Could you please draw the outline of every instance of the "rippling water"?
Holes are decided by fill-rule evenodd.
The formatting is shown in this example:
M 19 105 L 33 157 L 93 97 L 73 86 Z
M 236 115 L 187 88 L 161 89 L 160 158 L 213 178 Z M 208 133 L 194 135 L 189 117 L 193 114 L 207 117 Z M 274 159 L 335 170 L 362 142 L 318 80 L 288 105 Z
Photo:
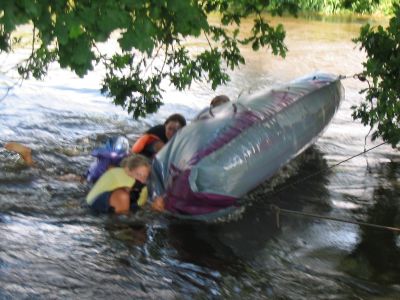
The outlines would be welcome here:
M 65 174 L 83 174 L 92 160 L 89 152 L 112 134 L 126 134 L 132 142 L 147 127 L 163 121 L 171 112 L 181 112 L 190 119 L 217 93 L 225 93 L 234 99 L 240 94 L 270 87 L 316 71 L 350 75 L 361 71 L 364 56 L 350 40 L 358 34 L 361 21 L 352 23 L 329 20 L 310 20 L 286 18 L 272 21 L 283 22 L 287 31 L 288 54 L 286 59 L 275 58 L 264 52 L 256 54 L 244 48 L 247 64 L 232 75 L 232 82 L 214 92 L 200 84 L 184 94 L 170 89 L 165 94 L 166 103 L 158 113 L 136 122 L 99 93 L 99 75 L 95 71 L 82 80 L 55 67 L 44 82 L 26 81 L 19 85 L 9 72 L 0 78 L 0 123 L 0 299 L 75 298 L 110 298 L 201 299 L 205 298 L 286 299 L 400 299 L 400 238 L 391 232 L 354 225 L 281 214 L 279 230 L 275 214 L 270 212 L 271 203 L 283 208 L 352 220 L 399 227 L 400 155 L 388 146 L 383 146 L 309 179 L 304 179 L 362 151 L 367 129 L 352 120 L 350 107 L 360 102 L 363 84 L 353 79 L 345 79 L 346 98 L 329 128 L 315 145 L 285 168 L 271 181 L 264 184 L 250 195 L 256 200 L 236 219 L 215 224 L 177 221 L 145 211 L 129 216 L 93 216 L 83 203 L 88 187 Z M 17 156 L 1 147 L 8 141 L 18 141 L 33 148 L 36 167 L 27 169 Z M 25 52 L 21 51 L 9 56 L 0 56 L 3 71 L 8 69 Z M 271 185 L 281 193 L 269 193 Z M 367 140 L 367 148 L 378 145 Z

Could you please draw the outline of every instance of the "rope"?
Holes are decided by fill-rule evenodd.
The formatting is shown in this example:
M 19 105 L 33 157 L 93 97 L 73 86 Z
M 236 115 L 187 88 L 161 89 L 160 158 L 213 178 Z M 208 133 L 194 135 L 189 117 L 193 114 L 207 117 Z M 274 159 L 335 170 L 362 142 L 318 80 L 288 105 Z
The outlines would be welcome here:
M 307 180 L 315 176 L 325 172 L 338 166 L 343 163 L 348 161 L 356 157 L 366 153 L 383 145 L 387 142 L 383 142 L 379 144 L 363 151 L 344 160 L 337 163 L 331 166 L 316 172 L 305 177 L 297 181 L 282 188 L 271 194 L 271 196 L 273 196 L 285 190 L 289 187 L 294 186 Z
M 380 229 L 388 230 L 396 232 L 400 232 L 400 228 L 380 225 L 365 222 L 361 222 L 349 220 L 341 219 L 341 218 L 325 216 L 311 213 L 296 211 L 287 209 L 283 209 L 275 205 L 271 205 L 271 210 L 275 212 L 276 213 L 277 227 L 280 228 L 280 214 L 283 213 L 295 215 L 299 215 L 307 217 L 330 220 L 340 222 L 360 225 L 361 226 L 365 226 Z
M 365 222 L 361 222 L 349 220 L 341 219 L 341 218 L 325 216 L 311 213 L 296 211 L 287 209 L 283 209 L 277 206 L 272 204 L 270 207 L 273 212 L 275 212 L 276 218 L 276 222 L 277 228 L 280 228 L 280 214 L 283 213 L 303 216 L 316 218 L 329 220 L 346 223 L 355 224 L 362 226 L 372 227 L 374 228 L 388 230 L 396 232 L 400 232 L 400 228 L 379 225 Z M 348 161 L 356 157 L 366 153 L 383 145 L 387 142 L 383 142 L 379 144 L 363 151 L 346 159 L 335 164 L 327 168 L 321 170 L 313 174 L 311 174 L 299 180 L 294 183 L 290 184 L 275 192 L 271 194 L 272 196 L 277 194 L 288 188 L 288 187 L 296 185 L 324 172 L 338 166 L 343 163 Z
M 361 81 L 367 81 L 367 80 L 366 76 L 362 73 L 356 73 L 352 75 L 339 75 L 339 79 L 341 80 L 346 79 L 351 79 L 349 78 L 356 79 L 357 79 Z

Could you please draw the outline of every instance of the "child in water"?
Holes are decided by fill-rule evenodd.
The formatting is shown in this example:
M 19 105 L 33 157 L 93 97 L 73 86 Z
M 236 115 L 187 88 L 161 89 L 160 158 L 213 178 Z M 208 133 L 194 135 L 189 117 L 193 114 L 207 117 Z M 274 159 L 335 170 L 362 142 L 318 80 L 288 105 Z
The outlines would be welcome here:
M 145 205 L 148 197 L 148 193 L 146 185 L 150 172 L 151 168 L 149 160 L 145 157 L 141 155 L 130 155 L 121 162 L 121 167 L 113 167 L 106 171 L 98 180 L 92 188 L 86 198 L 87 204 L 93 209 L 98 212 L 109 213 L 107 212 L 126 213 L 131 210 L 135 210 Z
M 86 198 L 86 201 L 92 209 L 98 212 L 105 212 L 126 213 L 132 210 L 136 210 L 146 204 L 148 196 L 146 184 L 149 177 L 151 168 L 150 162 L 145 156 L 134 154 L 125 158 L 121 163 L 121 167 L 114 167 L 107 170 L 98 180 L 92 188 Z M 15 142 L 11 142 L 4 145 L 7 150 L 19 153 L 27 166 L 35 166 L 34 162 L 32 158 L 31 148 Z M 159 211 L 163 211 L 163 200 L 156 200 L 152 206 L 153 210 Z
M 216 96 L 211 100 L 210 105 L 211 108 L 214 108 L 230 101 L 229 97 L 225 95 L 219 95 L 217 96 Z
M 186 125 L 186 119 L 180 114 L 173 114 L 168 117 L 164 124 L 155 126 L 151 128 L 136 141 L 132 148 L 132 152 L 143 155 L 151 159 L 155 156 L 170 139 L 174 136 L 177 131 Z
M 230 98 L 228 96 L 224 95 L 216 95 L 210 102 L 210 103 L 209 107 L 207 107 L 200 111 L 194 119 L 195 120 L 202 120 L 207 119 L 214 116 L 212 110 L 217 107 L 223 104 L 230 102 Z

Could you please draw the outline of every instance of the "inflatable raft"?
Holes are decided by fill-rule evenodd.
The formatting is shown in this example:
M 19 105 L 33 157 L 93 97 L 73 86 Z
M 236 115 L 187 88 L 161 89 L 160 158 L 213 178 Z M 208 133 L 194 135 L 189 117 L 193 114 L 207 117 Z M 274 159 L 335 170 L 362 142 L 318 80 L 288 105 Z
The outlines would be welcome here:
M 337 110 L 344 93 L 339 76 L 328 74 L 313 74 L 268 91 L 241 97 L 233 103 L 227 103 L 215 108 L 209 115 L 197 119 L 177 133 L 157 155 L 153 162 L 151 193 L 165 196 L 167 210 L 172 214 L 196 216 L 214 214 L 235 207 L 238 200 L 260 184 L 271 177 L 283 166 L 313 143 L 330 122 Z

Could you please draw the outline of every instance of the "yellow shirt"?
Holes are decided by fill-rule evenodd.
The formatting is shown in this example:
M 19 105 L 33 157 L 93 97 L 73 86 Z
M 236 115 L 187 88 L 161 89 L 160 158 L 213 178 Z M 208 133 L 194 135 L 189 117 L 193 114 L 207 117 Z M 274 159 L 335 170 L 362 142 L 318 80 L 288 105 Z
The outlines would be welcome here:
M 135 179 L 127 175 L 124 169 L 120 167 L 115 167 L 108 170 L 99 178 L 90 191 L 86 197 L 86 201 L 89 205 L 93 204 L 93 203 L 98 196 L 105 192 L 110 192 L 115 190 L 119 188 L 130 188 L 135 184 Z M 147 186 L 143 187 L 138 200 L 137 203 L 139 206 L 143 206 L 147 202 L 148 195 Z

